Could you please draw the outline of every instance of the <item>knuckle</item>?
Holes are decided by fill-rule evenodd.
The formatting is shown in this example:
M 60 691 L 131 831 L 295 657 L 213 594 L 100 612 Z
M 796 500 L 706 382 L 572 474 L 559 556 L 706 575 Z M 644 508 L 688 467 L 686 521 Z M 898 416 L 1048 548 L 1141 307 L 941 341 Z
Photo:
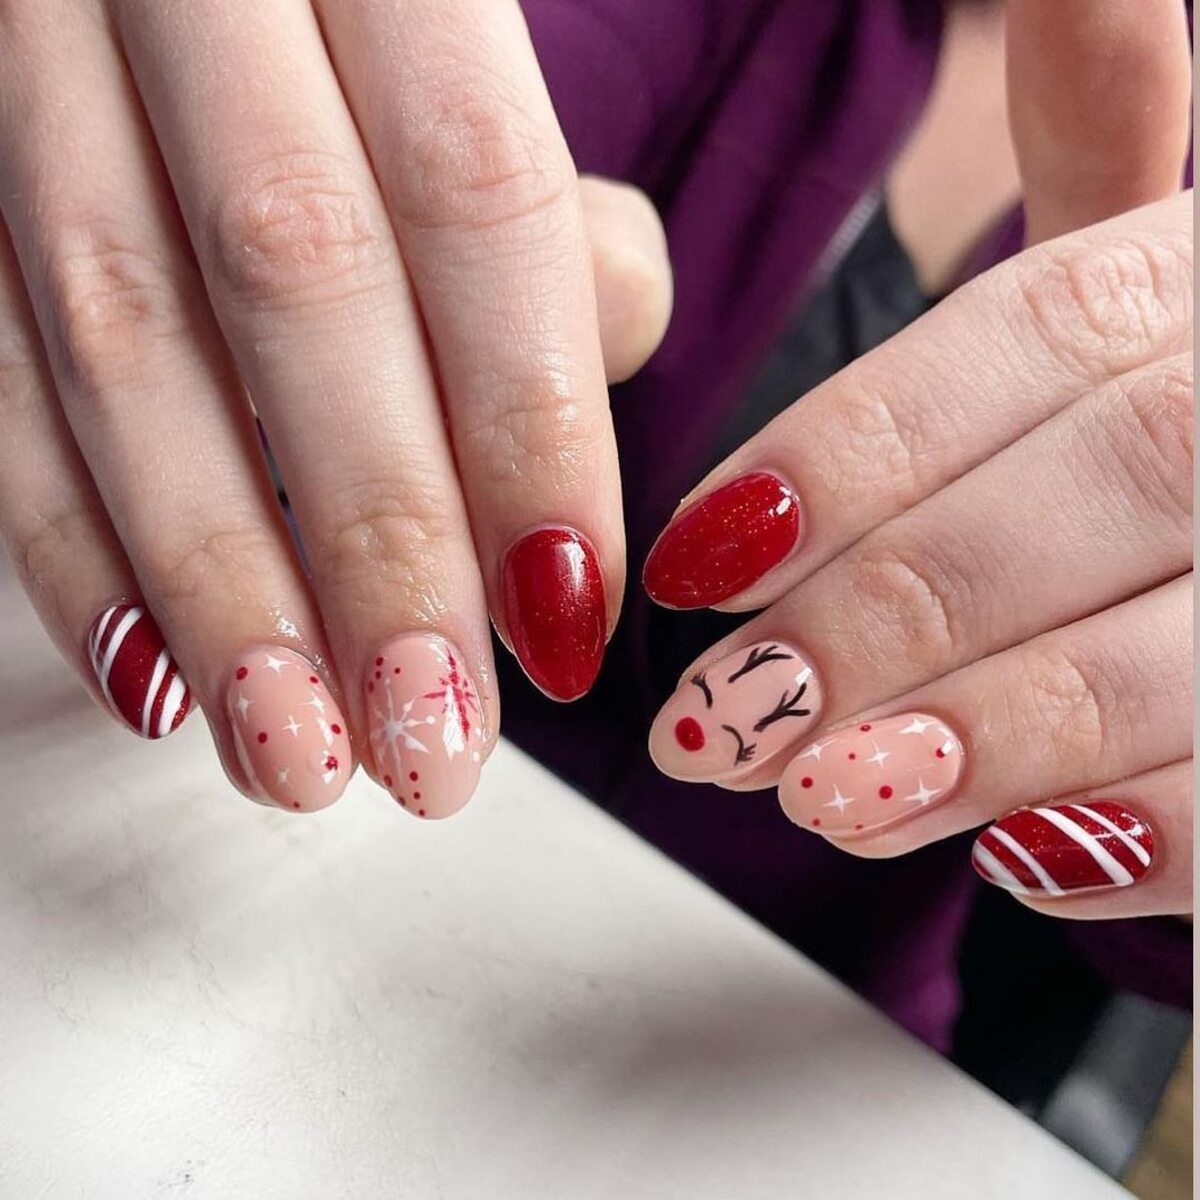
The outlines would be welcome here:
M 65 574 L 73 578 L 81 553 L 95 542 L 95 517 L 80 507 L 65 507 L 59 510 L 35 513 L 28 527 L 14 538 L 11 557 L 19 577 L 28 592 L 43 604 L 47 603 L 62 617 L 58 602 Z
M 495 80 L 479 79 L 479 72 L 466 69 L 435 92 L 431 106 L 408 139 L 390 174 L 397 183 L 401 221 L 421 229 L 462 228 L 481 231 L 538 217 L 544 219 L 566 198 L 571 177 L 567 156 L 518 101 L 508 98 Z
M 1131 435 L 1122 439 L 1118 453 L 1123 456 L 1127 474 L 1139 492 L 1160 510 L 1178 515 L 1187 523 L 1192 510 L 1193 446 L 1193 365 L 1190 354 L 1160 365 L 1121 389 L 1129 418 L 1126 428 Z
M 499 490 L 530 479 L 555 481 L 558 488 L 568 493 L 595 478 L 595 464 L 607 455 L 607 422 L 599 420 L 596 408 L 563 387 L 561 380 L 547 378 L 510 387 L 503 403 L 474 405 L 474 414 L 461 421 L 455 431 L 464 459 L 478 469 L 480 483 Z
M 449 598 L 443 593 L 451 547 L 464 533 L 442 484 L 431 477 L 414 476 L 401 480 L 393 478 L 361 481 L 328 498 L 332 515 L 328 529 L 316 541 L 311 558 L 312 571 L 321 586 L 355 592 L 384 588 L 413 611 L 431 615 L 449 610 Z
M 178 279 L 169 263 L 147 249 L 143 240 L 104 221 L 91 221 L 78 226 L 63 226 L 46 250 L 46 277 L 50 303 L 51 335 L 78 391 L 91 397 L 138 374 L 148 359 L 160 354 L 165 346 L 176 344 L 186 328 L 187 320 Z
M 1069 762 L 1098 760 L 1112 739 L 1112 723 L 1119 710 L 1116 687 L 1105 678 L 1105 670 L 1098 661 L 1083 661 L 1072 650 L 1061 648 L 1034 651 L 1022 666 L 1023 678 L 1020 724 L 1021 735 L 1047 744 L 1058 761 Z
M 844 594 L 854 597 L 842 618 L 847 635 L 854 639 L 867 661 L 888 662 L 891 670 L 906 672 L 915 681 L 944 672 L 958 662 L 968 641 L 967 614 L 973 612 L 971 572 L 953 568 L 952 552 L 934 552 L 924 543 L 920 548 L 890 545 L 886 548 L 861 550 L 852 557 Z
M 1100 242 L 1070 243 L 1065 249 L 1051 245 L 1031 252 L 1016 279 L 1021 317 L 1031 324 L 1051 353 L 1071 370 L 1088 380 L 1133 367 L 1161 347 L 1173 344 L 1189 326 L 1192 304 L 1191 247 L 1166 235 L 1129 235 Z
M 931 435 L 929 414 L 939 411 L 936 405 L 928 404 L 920 381 L 912 380 L 914 403 L 901 403 L 899 397 L 906 394 L 908 381 L 896 388 L 896 379 L 872 381 L 863 371 L 838 396 L 838 420 L 829 427 L 838 444 L 824 456 L 827 486 L 839 501 L 859 505 L 866 481 L 868 490 L 875 485 L 885 486 L 887 494 L 906 506 L 925 494 L 924 464 L 939 441 Z
M 350 164 L 334 155 L 297 151 L 270 157 L 249 168 L 216 204 L 212 224 L 212 258 L 221 288 L 239 302 L 272 307 L 288 301 L 342 299 L 353 292 L 377 284 L 388 257 L 385 233 Z
M 159 558 L 152 568 L 153 588 L 157 601 L 168 607 L 185 607 L 196 604 L 210 606 L 214 596 L 228 596 L 237 592 L 236 581 L 260 577 L 263 563 L 271 558 L 270 547 L 266 544 L 269 535 L 260 525 L 231 525 L 211 530 Z

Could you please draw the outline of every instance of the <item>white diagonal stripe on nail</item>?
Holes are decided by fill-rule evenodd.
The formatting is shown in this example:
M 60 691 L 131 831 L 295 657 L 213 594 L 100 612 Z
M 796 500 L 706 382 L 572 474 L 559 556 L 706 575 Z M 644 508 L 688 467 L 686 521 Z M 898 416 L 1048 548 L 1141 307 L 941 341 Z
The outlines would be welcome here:
M 1008 870 L 991 852 L 977 842 L 974 847 L 972 853 L 976 862 L 993 882 L 1013 892 L 1021 894 L 1028 894 L 1028 890 L 1013 873 Z
M 105 650 L 103 659 L 97 671 L 102 689 L 110 705 L 114 703 L 108 683 L 113 664 L 128 633 L 142 617 L 144 609 L 134 606 L 120 619 Z
M 1004 846 L 1024 865 L 1028 868 L 1048 894 L 1056 896 L 1064 894 L 1062 889 L 1053 878 L 1028 850 L 1003 829 L 993 826 L 988 832 L 994 839 Z
M 156 736 L 160 738 L 166 736 L 171 730 L 175 718 L 181 706 L 187 690 L 186 683 L 176 666 L 175 674 L 170 683 L 165 698 L 157 729 Z
M 143 737 L 149 737 L 151 720 L 155 701 L 158 695 L 159 689 L 170 665 L 170 656 L 168 651 L 164 648 L 157 657 L 144 700 L 141 721 L 141 733 Z
M 1067 815 L 1049 808 L 1039 807 L 1031 810 L 1053 825 L 1088 852 L 1100 868 L 1104 871 L 1115 886 L 1128 886 L 1134 882 L 1134 878 L 1126 868 L 1119 862 L 1090 834 Z
M 1069 806 L 1085 815 L 1115 835 L 1135 856 L 1142 865 L 1148 867 L 1151 861 L 1151 856 L 1139 842 L 1124 830 L 1100 813 L 1089 807 L 1079 804 Z

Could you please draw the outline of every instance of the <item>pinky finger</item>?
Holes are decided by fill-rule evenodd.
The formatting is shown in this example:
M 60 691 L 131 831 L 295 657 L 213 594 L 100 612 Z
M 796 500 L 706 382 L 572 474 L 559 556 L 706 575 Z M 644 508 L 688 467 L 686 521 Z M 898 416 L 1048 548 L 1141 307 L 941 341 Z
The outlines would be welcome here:
M 975 842 L 971 861 L 982 879 L 1010 891 L 1026 905 L 1049 915 L 1077 919 L 1105 919 L 1192 913 L 1193 762 L 1189 759 L 1126 779 L 1121 783 L 1061 798 L 1011 812 L 987 828 Z
M 101 705 L 140 735 L 153 739 L 174 731 L 188 713 L 191 695 L 150 614 L 137 602 L 138 585 L 59 406 L 8 234 L 0 225 L 0 425 L 0 544 L 6 549 L 41 620 L 64 657 L 74 666 Z

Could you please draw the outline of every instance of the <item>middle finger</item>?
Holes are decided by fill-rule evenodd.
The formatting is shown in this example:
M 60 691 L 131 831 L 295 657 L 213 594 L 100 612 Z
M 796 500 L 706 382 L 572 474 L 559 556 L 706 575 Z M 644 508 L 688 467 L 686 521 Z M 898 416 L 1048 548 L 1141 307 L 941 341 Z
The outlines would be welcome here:
M 1122 377 L 1077 402 L 987 463 L 863 539 L 703 658 L 701 667 L 741 647 L 775 641 L 785 644 L 811 672 L 805 696 L 806 716 L 771 721 L 754 742 L 755 754 L 732 756 L 733 740 L 717 738 L 719 750 L 696 749 L 695 729 L 681 739 L 677 726 L 686 717 L 710 726 L 714 709 L 730 718 L 716 724 L 754 732 L 779 698 L 779 673 L 795 673 L 783 662 L 732 687 L 718 664 L 710 673 L 718 704 L 700 711 L 697 688 L 685 684 L 660 713 L 651 734 L 651 752 L 666 773 L 683 778 L 706 778 L 750 789 L 774 783 L 782 764 L 771 760 L 815 724 L 861 711 L 988 655 L 1106 607 L 1187 570 L 1190 557 L 1190 356 L 1181 356 Z

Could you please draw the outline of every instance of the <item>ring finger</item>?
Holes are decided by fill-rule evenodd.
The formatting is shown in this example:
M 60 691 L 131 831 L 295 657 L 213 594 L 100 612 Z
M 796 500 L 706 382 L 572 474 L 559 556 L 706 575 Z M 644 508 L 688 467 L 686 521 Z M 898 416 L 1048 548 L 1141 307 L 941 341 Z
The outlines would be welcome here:
M 845 726 L 825 731 L 791 760 L 780 781 L 780 802 L 793 822 L 837 840 L 845 848 L 869 857 L 894 856 L 992 820 L 1035 798 L 1094 789 L 1190 755 L 1190 705 L 1182 702 L 1191 692 L 1191 576 L 1186 576 L 1113 608 L 973 664 L 880 709 L 859 713 Z

